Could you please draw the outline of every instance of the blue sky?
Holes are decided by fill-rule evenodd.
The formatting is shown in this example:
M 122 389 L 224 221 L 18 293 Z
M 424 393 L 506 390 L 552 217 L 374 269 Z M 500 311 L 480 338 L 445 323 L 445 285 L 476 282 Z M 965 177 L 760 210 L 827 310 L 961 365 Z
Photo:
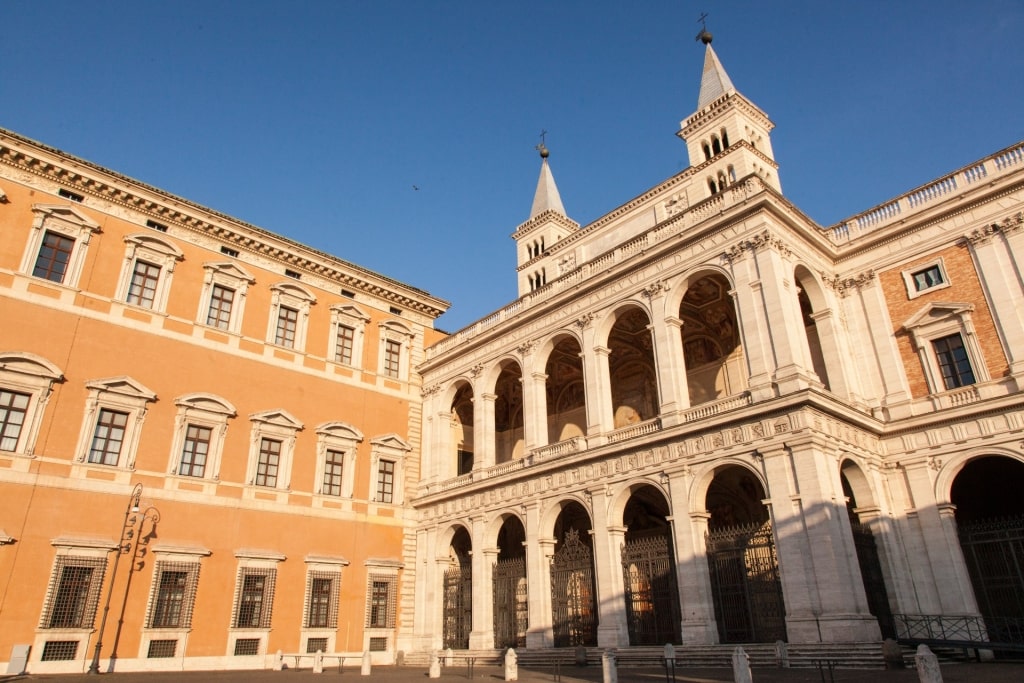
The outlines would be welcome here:
M 772 140 L 784 192 L 795 205 L 826 226 L 1024 139 L 1024 4 L 1016 0 L 943 1 L 764 1 L 537 2 L 445 1 L 148 2 L 144 1 L 4 2 L 0 48 L 0 126 L 343 258 L 453 302 L 437 326 L 453 332 L 516 298 L 515 253 L 510 234 L 527 218 L 539 169 L 538 134 L 547 129 L 551 164 L 568 216 L 585 225 L 688 165 L 685 146 L 674 134 L 695 106 L 704 50 L 695 39 L 700 12 L 707 12 L 716 50 L 737 89 L 761 107 L 777 125 Z

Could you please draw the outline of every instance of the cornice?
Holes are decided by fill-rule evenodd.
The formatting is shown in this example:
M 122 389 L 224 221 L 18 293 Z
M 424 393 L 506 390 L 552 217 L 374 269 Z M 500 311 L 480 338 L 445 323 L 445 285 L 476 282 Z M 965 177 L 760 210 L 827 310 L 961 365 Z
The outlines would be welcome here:
M 423 291 L 217 211 L 194 203 L 157 188 L 0 128 L 0 162 L 10 167 L 63 185 L 83 194 L 222 241 L 231 246 L 282 262 L 290 267 L 333 281 L 434 318 L 445 312 L 450 304 Z
M 729 109 L 736 108 L 751 117 L 758 120 L 769 133 L 775 127 L 766 113 L 754 104 L 739 92 L 731 92 L 723 95 L 708 105 L 704 109 L 689 116 L 682 122 L 681 129 L 677 134 L 681 137 L 686 137 L 699 130 L 712 119 L 716 118 Z

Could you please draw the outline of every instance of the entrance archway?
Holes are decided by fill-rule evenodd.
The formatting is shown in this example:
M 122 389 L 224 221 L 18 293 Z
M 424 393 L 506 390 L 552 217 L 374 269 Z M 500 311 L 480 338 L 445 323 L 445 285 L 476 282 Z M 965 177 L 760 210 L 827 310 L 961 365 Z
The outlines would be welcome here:
M 525 530 L 521 521 L 517 517 L 509 515 L 504 521 L 498 533 L 498 556 L 492 571 L 493 595 L 493 612 L 495 647 L 502 648 L 507 647 L 520 648 L 525 647 L 528 624 L 528 604 L 529 600 L 526 567 Z
M 590 518 L 583 506 L 575 502 L 569 502 L 563 508 L 556 521 L 554 530 L 556 541 L 555 551 L 551 563 L 552 617 L 554 647 L 596 646 L 598 620 Z
M 670 511 L 666 499 L 654 486 L 646 485 L 634 490 L 624 509 L 623 522 L 627 529 L 621 553 L 627 622 L 630 645 L 658 645 L 681 642 L 679 599 L 675 561 L 668 518 Z
M 732 465 L 720 468 L 715 475 L 706 495 L 706 507 L 710 515 L 706 544 L 715 613 L 721 643 L 766 642 L 786 640 L 785 613 L 774 540 L 768 510 L 761 501 L 766 497 L 761 483 L 751 471 L 741 466 Z
M 472 629 L 472 574 L 471 561 L 472 543 L 466 528 L 460 528 L 454 534 L 449 548 L 450 566 L 444 573 L 443 633 L 442 638 L 444 647 L 454 649 L 469 649 L 469 636 Z

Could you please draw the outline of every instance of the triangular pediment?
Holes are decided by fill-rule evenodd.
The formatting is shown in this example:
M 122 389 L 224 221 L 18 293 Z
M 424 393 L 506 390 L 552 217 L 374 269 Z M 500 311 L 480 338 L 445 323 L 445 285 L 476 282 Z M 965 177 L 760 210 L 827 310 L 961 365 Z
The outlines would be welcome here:
M 254 422 L 260 422 L 296 430 L 300 430 L 304 427 L 301 422 L 287 411 L 281 409 L 277 409 L 250 414 L 249 419 Z
M 412 449 L 411 445 L 396 434 L 391 433 L 377 437 L 371 440 L 371 444 L 374 446 L 396 450 L 411 451 Z
M 350 304 L 336 304 L 331 306 L 331 310 L 338 315 L 361 320 L 367 323 L 370 319 L 370 316 L 354 305 Z
M 903 324 L 903 329 L 910 330 L 926 325 L 951 318 L 961 317 L 966 313 L 974 311 L 974 304 L 963 302 L 931 302 L 920 309 Z
M 171 256 L 180 261 L 184 259 L 184 253 L 174 244 L 165 240 L 146 234 L 135 234 L 124 237 L 126 243 L 134 244 L 138 247 L 146 248 L 159 253 Z
M 86 382 L 86 387 L 91 390 L 115 394 L 127 397 L 152 401 L 156 400 L 156 394 L 144 385 L 129 376 L 120 376 Z
M 32 208 L 33 212 L 43 215 L 44 219 L 47 217 L 51 217 L 64 220 L 77 225 L 89 228 L 91 231 L 96 232 L 100 231 L 100 225 L 83 212 L 75 207 L 67 205 L 39 204 L 35 204 Z
M 251 284 L 255 283 L 255 278 L 249 272 L 232 262 L 209 262 L 204 264 L 204 269 L 212 270 L 224 275 L 235 279 L 244 280 Z

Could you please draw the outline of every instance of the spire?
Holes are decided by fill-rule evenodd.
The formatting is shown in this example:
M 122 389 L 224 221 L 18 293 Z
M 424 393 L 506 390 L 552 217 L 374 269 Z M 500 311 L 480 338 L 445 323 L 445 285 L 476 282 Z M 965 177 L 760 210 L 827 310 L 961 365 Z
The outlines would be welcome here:
M 565 211 L 556 185 L 548 163 L 549 152 L 543 142 L 538 147 L 542 160 L 542 166 L 530 215 L 530 219 L 546 211 L 553 211 L 564 216 Z
M 698 37 L 706 46 L 705 58 L 697 107 L 697 111 L 701 110 L 712 102 L 726 94 L 736 90 L 711 45 L 712 35 L 705 30 L 701 32 Z

